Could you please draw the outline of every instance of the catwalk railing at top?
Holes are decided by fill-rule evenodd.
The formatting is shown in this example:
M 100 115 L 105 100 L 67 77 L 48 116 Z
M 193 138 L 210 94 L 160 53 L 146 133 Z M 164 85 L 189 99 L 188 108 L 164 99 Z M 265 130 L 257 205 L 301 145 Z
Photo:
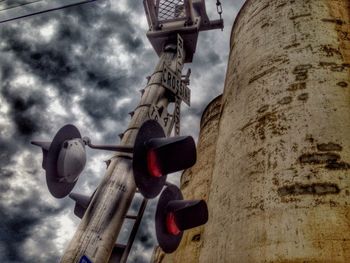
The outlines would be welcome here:
M 158 20 L 161 21 L 167 21 L 172 20 L 181 19 L 186 17 L 185 11 L 184 2 L 183 0 L 159 0 L 158 2 L 157 0 Z
M 143 0 L 146 15 L 149 26 L 149 30 L 147 36 L 158 55 L 160 55 L 167 44 L 176 43 L 176 36 L 179 33 L 183 39 L 186 52 L 185 62 L 191 62 L 196 49 L 197 40 L 199 31 L 209 30 L 223 28 L 223 21 L 220 13 L 220 19 L 216 20 L 210 20 L 206 11 L 205 0 Z

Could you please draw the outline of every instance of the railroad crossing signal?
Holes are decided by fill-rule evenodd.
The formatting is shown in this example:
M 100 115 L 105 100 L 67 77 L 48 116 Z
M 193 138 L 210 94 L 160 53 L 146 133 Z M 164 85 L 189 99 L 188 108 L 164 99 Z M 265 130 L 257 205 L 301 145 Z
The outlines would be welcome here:
M 148 120 L 142 125 L 136 138 L 133 157 L 133 169 L 135 182 L 141 194 L 146 198 L 154 198 L 160 193 L 166 182 L 167 174 L 173 172 L 182 170 L 190 167 L 194 165 L 196 161 L 196 148 L 193 138 L 189 136 L 178 136 L 166 138 L 162 127 L 156 120 Z M 208 209 L 205 201 L 201 200 L 184 200 L 182 195 L 180 189 L 173 185 L 169 185 L 162 193 L 159 199 L 155 218 L 157 239 L 160 246 L 165 253 L 170 253 L 176 250 L 182 238 L 183 231 L 206 223 L 208 219 Z
M 42 168 L 45 170 L 48 189 L 53 196 L 57 198 L 62 198 L 66 196 L 71 192 L 86 164 L 86 155 L 85 146 L 89 146 L 91 148 L 112 151 L 117 151 L 131 153 L 133 148 L 126 146 L 104 145 L 93 145 L 88 137 L 82 138 L 78 129 L 73 124 L 68 124 L 64 126 L 57 132 L 52 141 L 32 141 L 31 143 L 42 148 L 43 156 Z
M 132 114 L 132 119 L 122 138 L 120 146 L 100 145 L 92 145 L 89 138 L 82 138 L 78 130 L 71 127 L 72 132 L 67 132 L 50 142 L 32 142 L 43 149 L 43 167 L 46 172 L 50 192 L 56 197 L 61 198 L 70 193 L 85 164 L 85 146 L 92 148 L 124 152 L 128 154 L 118 154 L 111 158 L 111 163 L 93 198 L 76 194 L 69 195 L 76 201 L 75 215 L 82 217 L 83 232 L 79 227 L 61 260 L 62 263 L 71 263 L 80 259 L 79 263 L 104 262 L 114 259 L 124 263 L 127 258 L 148 200 L 145 198 L 137 216 L 128 216 L 127 211 L 134 196 L 137 187 L 146 198 L 152 198 L 158 195 L 166 183 L 167 174 L 191 167 L 196 162 L 196 150 L 194 141 L 190 136 L 166 138 L 174 130 L 175 136 L 180 134 L 180 110 L 181 100 L 190 105 L 190 91 L 187 87 L 189 74 L 183 79 L 182 73 L 183 64 L 191 62 L 195 52 L 199 31 L 223 28 L 223 19 L 210 21 L 206 13 L 205 0 L 143 0 L 149 26 L 147 36 L 160 58 L 159 62 L 142 94 L 139 105 Z M 207 204 L 202 200 L 193 201 L 183 200 L 181 192 L 176 186 L 169 186 L 161 194 L 156 213 L 156 230 L 159 243 L 165 252 L 172 253 L 178 246 L 184 230 L 203 224 L 208 220 Z M 127 246 L 116 245 L 115 240 L 126 218 L 136 218 Z M 75 155 L 81 164 L 79 169 L 73 166 L 66 157 Z M 173 114 L 168 113 L 167 108 L 173 101 L 175 105 Z M 70 142 L 74 147 L 64 149 Z M 155 120 L 146 120 L 150 118 L 159 120 L 162 126 Z M 88 215 L 84 215 L 85 211 L 89 211 Z
M 82 140 L 79 130 L 74 125 L 66 125 L 57 132 L 52 142 L 46 141 L 32 141 L 31 143 L 42 148 L 43 158 L 42 166 L 46 173 L 46 178 L 48 189 L 53 196 L 57 198 L 62 198 L 68 195 L 75 185 L 81 173 L 85 166 L 86 161 L 85 146 Z
M 159 199 L 157 207 L 155 219 L 157 240 L 160 246 L 165 253 L 171 253 L 175 251 L 179 245 L 183 235 L 183 231 L 189 229 L 205 224 L 208 220 L 208 211 L 206 202 L 203 200 L 183 200 L 183 197 L 179 188 L 174 185 L 169 185 L 162 193 Z
M 163 129 L 157 121 L 153 120 L 147 120 L 140 128 L 135 141 L 133 159 L 133 169 L 136 186 L 145 198 L 154 198 L 160 193 L 167 179 L 167 174 L 185 169 L 191 167 L 196 161 L 196 150 L 195 143 L 192 137 L 188 136 L 178 136 L 167 138 L 165 138 L 165 134 Z

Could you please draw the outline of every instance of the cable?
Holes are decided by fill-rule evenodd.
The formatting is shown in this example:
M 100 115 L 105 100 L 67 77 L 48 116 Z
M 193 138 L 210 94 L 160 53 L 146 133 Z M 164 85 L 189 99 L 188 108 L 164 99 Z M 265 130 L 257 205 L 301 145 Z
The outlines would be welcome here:
M 3 23 L 15 20 L 22 18 L 33 16 L 39 14 L 45 13 L 62 9 L 79 5 L 83 4 L 98 1 L 96 0 L 86 0 L 81 2 L 68 5 L 56 8 L 49 9 L 37 12 L 32 13 L 30 14 L 24 15 L 17 17 L 4 20 L 0 21 L 0 24 Z M 38 0 L 41 1 L 43 0 Z
M 11 6 L 11 5 L 6 8 L 2 9 L 0 9 L 0 11 L 2 11 L 15 8 L 30 4 L 42 1 L 44 0 L 36 0 L 34 1 L 25 3 L 17 5 L 15 5 Z M 2 0 L 4 1 L 6 0 Z M 1 0 L 0 2 L 2 2 Z

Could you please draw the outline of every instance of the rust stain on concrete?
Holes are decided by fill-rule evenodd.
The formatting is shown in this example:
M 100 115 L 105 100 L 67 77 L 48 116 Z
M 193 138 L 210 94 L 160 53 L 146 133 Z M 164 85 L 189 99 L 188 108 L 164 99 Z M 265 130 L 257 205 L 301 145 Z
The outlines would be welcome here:
M 261 108 L 259 108 L 257 112 L 260 113 L 262 113 L 268 110 L 269 106 L 270 105 L 266 105 L 262 106 Z
M 286 104 L 290 104 L 292 102 L 293 98 L 290 96 L 289 96 L 282 98 L 279 102 L 278 100 L 278 104 L 285 105 Z
M 343 21 L 344 20 L 333 18 L 325 18 L 321 19 L 322 22 L 333 23 L 341 26 L 342 25 L 346 23 Z
M 327 57 L 331 57 L 335 55 L 343 56 L 342 55 L 340 51 L 339 48 L 332 47 L 331 45 L 322 45 L 320 49 L 321 51 L 325 53 Z
M 295 91 L 299 90 L 306 89 L 306 82 L 301 82 L 299 83 L 295 83 L 291 84 L 287 90 L 290 91 Z
M 277 70 L 278 69 L 274 66 L 256 75 L 249 80 L 249 84 L 250 84 L 256 81 L 257 80 L 258 80 L 266 75 L 267 75 Z
M 320 151 L 342 151 L 342 149 L 343 149 L 341 145 L 335 143 L 329 142 L 330 143 L 325 143 L 317 144 L 317 149 Z
M 326 169 L 333 170 L 349 170 L 350 168 L 350 164 L 342 161 L 338 162 L 334 162 L 328 163 L 325 167 Z
M 319 63 L 320 67 L 322 67 L 328 69 L 334 72 L 341 72 L 345 70 L 347 68 L 349 68 L 349 64 L 347 63 L 337 64 L 339 63 L 333 62 L 326 62 L 322 61 Z
M 344 88 L 348 87 L 348 83 L 344 81 L 340 81 L 342 82 L 338 82 L 337 85 L 343 88 Z
M 284 49 L 296 48 L 297 47 L 301 45 L 300 43 L 292 43 L 292 44 L 285 46 Z
M 307 17 L 311 16 L 311 13 L 306 13 L 308 14 L 303 14 L 291 16 L 289 19 L 294 20 L 300 18 Z
M 294 74 L 296 75 L 296 81 L 303 81 L 307 79 L 308 77 L 308 72 L 312 67 L 312 65 L 310 64 L 307 64 L 303 65 L 299 65 L 294 68 L 293 73 Z
M 339 186 L 333 183 L 315 183 L 313 184 L 296 184 L 280 187 L 277 192 L 279 196 L 284 197 L 282 196 L 295 195 L 319 195 L 334 194 L 338 194 L 340 191 Z
M 303 93 L 298 96 L 298 100 L 305 101 L 307 101 L 309 97 L 309 94 L 307 93 Z
M 326 153 L 308 153 L 304 154 L 299 157 L 299 162 L 302 164 L 323 164 L 328 163 L 335 162 L 340 159 L 340 155 L 335 153 L 328 152 Z
M 194 235 L 191 240 L 192 241 L 197 242 L 201 240 L 201 234 L 196 234 L 198 235 Z
M 340 42 L 339 48 L 345 62 L 350 63 L 350 28 L 349 24 L 350 18 L 350 1 L 336 1 L 332 0 L 330 1 L 326 1 L 330 12 L 331 18 L 322 19 L 323 22 L 331 22 L 335 24 L 336 30 L 338 34 Z

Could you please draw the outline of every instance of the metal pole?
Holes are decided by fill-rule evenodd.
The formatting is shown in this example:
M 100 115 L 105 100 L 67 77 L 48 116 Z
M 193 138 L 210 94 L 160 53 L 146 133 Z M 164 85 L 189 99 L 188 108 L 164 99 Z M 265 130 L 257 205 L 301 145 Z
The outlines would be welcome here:
M 104 178 L 100 184 L 90 204 L 83 217 L 73 238 L 69 244 L 61 260 L 61 263 L 78 263 L 84 255 L 95 263 L 101 263 L 108 262 L 117 238 L 130 205 L 136 190 L 136 186 L 133 177 L 131 155 L 124 153 L 117 153 L 112 159 Z M 161 84 L 163 68 L 166 65 L 175 71 L 177 62 L 176 59 L 176 48 L 172 45 L 168 45 L 165 49 L 160 58 L 158 64 L 147 85 L 145 91 L 126 131 L 121 142 L 121 146 L 133 146 L 138 130 L 144 121 L 149 119 L 150 106 L 160 104 L 166 108 L 169 102 L 165 97 L 165 89 Z

